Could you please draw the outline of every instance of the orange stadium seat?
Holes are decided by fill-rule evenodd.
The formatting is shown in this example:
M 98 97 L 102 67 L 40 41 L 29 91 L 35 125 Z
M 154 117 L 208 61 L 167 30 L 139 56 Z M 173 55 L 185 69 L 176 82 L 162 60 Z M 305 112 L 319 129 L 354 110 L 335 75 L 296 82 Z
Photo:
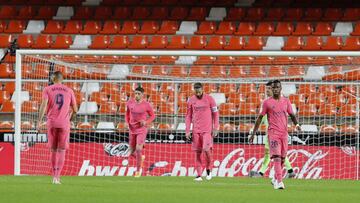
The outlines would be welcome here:
M 158 22 L 154 21 L 143 21 L 141 28 L 138 33 L 141 34 L 154 34 L 159 30 L 159 26 Z
M 356 36 L 360 36 L 360 22 L 356 23 L 355 25 L 352 33 L 350 33 L 351 35 Z
M 347 117 L 355 117 L 356 115 L 356 104 L 349 104 L 345 105 L 341 107 L 340 106 L 339 112 L 340 116 Z
M 98 104 L 101 104 L 107 102 L 109 100 L 108 95 L 108 93 L 104 92 L 93 92 L 90 97 L 90 101 L 94 101 Z M 114 91 L 113 94 L 115 93 Z
M 332 104 L 339 108 L 344 105 L 345 105 L 346 100 L 344 94 L 338 94 L 334 96 L 332 96 L 327 98 L 327 102 L 328 104 Z
M 265 95 L 261 93 L 260 95 L 257 91 L 256 93 L 252 92 L 250 93 L 248 93 L 247 96 L 246 102 L 248 103 L 252 103 L 256 105 L 256 106 L 260 106 L 260 105 L 264 99 L 265 97 Z
M 51 48 L 56 49 L 68 49 L 73 42 L 72 37 L 69 35 L 57 35 L 55 41 L 51 46 Z
M 62 29 L 63 31 L 64 25 L 62 21 L 58 21 L 50 20 L 49 21 L 48 20 L 45 28 L 42 32 L 42 33 L 47 34 L 56 34 L 61 33 Z
M 114 94 L 110 94 L 110 96 L 109 101 L 114 102 L 119 106 L 119 110 L 120 112 L 121 105 L 125 103 L 126 103 L 126 102 L 128 98 L 127 94 L 130 94 L 130 92 L 119 92 L 121 93 Z
M 220 104 L 219 108 L 219 112 L 220 116 L 233 116 L 237 115 L 238 111 L 238 108 L 235 103 L 224 103 Z
M 183 77 L 187 77 L 188 75 L 188 68 L 185 66 L 173 66 L 171 69 L 170 74 L 169 72 L 169 76 L 183 78 Z
M 212 93 L 217 92 L 217 88 L 216 84 L 212 83 L 208 84 L 203 84 L 203 89 L 205 93 Z
M 342 10 L 343 9 L 337 8 L 327 8 L 324 13 L 322 20 L 325 21 L 332 21 L 337 20 L 335 21 L 342 19 L 342 18 L 344 14 Z
M 273 62 L 275 58 L 270 56 L 259 56 L 255 57 L 255 58 L 253 62 L 253 64 L 260 65 L 271 65 Z
M 45 35 L 39 34 L 35 42 L 32 46 L 32 48 L 39 49 L 46 49 L 50 48 L 53 43 L 53 40 L 51 35 Z
M 226 18 L 225 16 L 224 20 L 234 21 L 234 20 L 238 21 L 243 19 L 245 17 L 246 13 L 246 12 L 245 8 L 237 7 L 231 7 L 228 12 Z
M 316 106 L 315 104 L 303 104 L 297 107 L 299 108 L 298 112 L 299 116 L 308 117 L 316 116 L 317 115 L 317 111 Z
M 315 94 L 316 92 L 316 86 L 313 84 L 300 84 L 297 91 L 298 94 L 303 94 L 307 97 L 311 95 L 311 94 Z
M 3 102 L 4 104 L 4 101 L 9 101 L 11 98 L 10 93 L 6 91 L 0 90 L 0 106 Z
M 238 35 L 253 35 L 253 34 L 255 31 L 255 23 L 247 22 L 240 22 L 238 26 L 237 31 L 233 34 Z
M 120 31 L 119 34 L 135 34 L 140 30 L 140 26 L 138 22 L 136 21 L 124 21 L 124 22 Z
M 214 36 L 210 37 L 209 41 L 205 47 L 205 49 L 210 50 L 222 50 L 226 44 L 226 38 L 223 36 Z
M 238 127 L 239 131 L 242 133 L 249 133 L 252 128 L 253 130 L 254 124 L 250 123 L 240 123 Z
M 287 75 L 283 67 L 279 66 L 272 66 L 271 68 L 270 66 L 268 73 L 269 71 L 268 77 L 285 77 Z
M 197 60 L 193 63 L 196 65 L 206 65 L 213 64 L 215 62 L 216 58 L 215 56 L 197 56 Z
M 302 47 L 304 43 L 302 39 L 302 37 L 293 36 L 289 36 L 287 40 L 282 48 L 282 50 L 301 50 Z
M 27 113 L 31 113 L 38 112 L 39 107 L 39 103 L 36 101 L 25 101 L 22 103 L 21 110 L 22 112 Z
M 0 66 L 0 78 L 15 78 L 13 77 L 14 73 L 14 68 L 12 64 L 6 63 L 1 63 Z
M 328 36 L 326 42 L 322 45 L 321 49 L 324 50 L 340 50 L 342 48 L 343 44 L 342 37 L 338 36 L 334 37 L 336 36 Z
M 35 7 L 31 6 L 24 6 L 19 9 L 19 14 L 18 12 L 17 18 L 21 20 L 25 20 L 34 19 L 35 16 L 37 12 L 37 8 L 36 10 Z
M 344 46 L 340 48 L 343 50 L 349 51 L 360 50 L 360 38 L 356 36 L 350 36 L 346 37 Z
M 236 131 L 236 125 L 232 123 L 220 123 L 220 126 L 219 127 L 220 131 L 225 132 L 232 132 Z
M 263 18 L 265 14 L 264 9 L 262 8 L 256 8 L 252 7 L 252 8 L 247 9 L 247 11 L 246 15 L 244 19 L 246 21 L 261 21 Z
M 254 33 L 253 33 L 254 35 L 267 36 L 272 35 L 274 31 L 274 26 L 272 22 L 259 22 L 257 27 Z
M 229 70 L 228 77 L 233 78 L 245 78 L 247 74 L 246 69 L 245 67 L 237 66 L 233 66 L 229 68 Z
M 118 107 L 115 102 L 103 102 L 105 103 L 101 103 L 100 106 L 99 111 L 96 113 L 103 114 L 116 114 L 118 110 Z
M 111 49 L 124 49 L 128 47 L 130 43 L 129 38 L 128 36 L 122 35 L 116 35 L 113 37 L 113 41 L 109 44 L 108 48 Z
M 184 49 L 187 45 L 188 47 L 188 40 L 185 36 L 181 35 L 174 35 L 176 36 L 172 36 L 171 40 L 168 45 L 167 48 L 168 49 Z
M 147 19 L 150 15 L 150 8 L 148 7 L 134 7 L 134 8 L 131 19 L 138 20 L 143 20 Z
M 126 123 L 127 122 L 119 122 L 117 125 L 116 129 L 119 131 L 128 131 L 128 127 Z
M 273 33 L 273 35 L 278 36 L 286 36 L 291 35 L 294 29 L 294 27 L 292 23 L 288 22 L 278 22 L 277 27 L 276 25 L 276 29 Z
M 151 69 L 151 75 L 162 76 L 167 76 L 168 74 L 168 67 L 166 66 L 152 66 Z
M 356 21 L 360 20 L 360 8 L 346 8 L 344 14 L 342 18 L 343 21 Z
M 354 135 L 358 134 L 359 130 L 359 127 L 354 125 L 344 124 L 340 126 L 340 131 L 341 135 Z
M 207 42 L 206 37 L 204 36 L 192 36 L 189 42 L 189 44 L 185 45 L 185 48 L 188 49 L 202 49 L 206 46 Z
M 96 6 L 95 13 L 93 19 L 98 20 L 106 20 L 111 18 L 113 14 L 112 9 L 111 7 L 105 6 L 98 6 L 97 8 Z
M 174 110 L 174 104 L 172 103 L 164 103 L 159 106 L 159 110 L 158 113 L 161 114 L 174 115 L 175 111 Z
M 128 47 L 130 49 L 146 49 L 149 43 L 148 40 L 148 36 L 141 36 L 137 35 L 133 37 L 132 41 Z
M 236 30 L 236 26 L 234 22 L 228 21 L 221 21 L 219 25 L 217 31 L 216 29 L 215 34 L 224 35 L 232 35 Z
M 227 78 L 227 74 L 226 67 L 224 66 L 213 66 L 209 69 L 209 73 L 208 77 L 215 78 Z
M 0 107 L 0 112 L 8 113 L 12 113 L 15 112 L 15 103 L 14 103 L 11 101 L 4 101 L 2 104 L 1 109 Z
M 227 96 L 229 96 L 227 95 L 231 93 L 235 93 L 237 92 L 237 88 L 236 84 L 232 83 L 230 84 L 219 84 L 219 88 L 218 92 L 223 93 L 227 94 L 225 95 Z
M 130 7 L 115 7 L 114 12 L 112 18 L 114 20 L 124 20 L 129 19 L 132 14 L 132 8 Z
M 33 37 L 32 35 L 28 34 L 20 34 L 18 37 L 18 41 L 17 41 L 20 48 L 31 48 L 34 42 Z
M 12 121 L 0 121 L 0 132 L 13 132 L 14 130 L 14 122 Z
M 119 32 L 121 28 L 120 23 L 116 21 L 105 21 L 103 26 L 102 30 L 99 31 L 100 34 L 115 34 L 119 33 Z
M 186 20 L 195 21 L 200 21 L 205 20 L 205 19 L 208 15 L 208 9 L 205 7 L 192 7 L 190 10 L 189 14 L 186 19 Z
M 163 131 L 174 130 L 174 126 L 172 124 L 166 123 L 160 123 L 157 125 L 157 129 Z
M 101 22 L 97 21 L 86 21 L 85 25 L 84 23 L 84 28 L 79 32 L 82 34 L 94 35 L 100 32 L 101 28 L 102 27 Z
M 261 78 L 266 77 L 266 73 L 264 67 L 260 66 L 253 66 L 249 68 L 248 77 L 255 78 Z
M 56 7 L 48 6 L 40 6 L 37 14 L 34 18 L 37 19 L 47 19 L 49 20 L 53 18 L 56 14 Z
M 291 102 L 292 103 L 296 105 L 297 106 L 299 106 L 305 104 L 305 95 L 303 94 L 291 94 L 293 95 L 289 95 L 289 99 Z
M 170 12 L 169 20 L 170 19 L 171 20 L 181 20 L 185 19 L 188 15 L 189 11 L 189 9 L 185 7 L 174 7 Z
M 67 21 L 64 28 L 61 32 L 61 33 L 68 34 L 77 34 L 81 32 L 82 28 L 82 22 L 80 21 L 74 21 L 71 20 Z
M 254 116 L 256 116 L 258 113 L 256 106 L 258 105 L 251 103 L 240 103 L 239 108 L 239 115 Z
M 267 14 L 265 18 L 264 19 L 264 20 L 269 21 L 278 21 L 282 19 L 285 14 L 285 12 L 283 8 L 269 8 L 267 12 Z
M 337 131 L 337 127 L 334 125 L 328 124 L 324 124 L 326 125 L 322 125 L 320 128 L 320 133 L 328 135 L 331 134 L 335 134 Z
M 245 39 L 244 37 L 236 36 L 231 36 L 228 42 L 228 43 L 225 44 L 224 49 L 225 50 L 242 50 L 245 44 Z
M 15 19 L 18 15 L 17 11 L 15 6 L 9 6 L 3 5 L 0 9 L 0 19 Z
M 179 25 L 177 21 L 169 21 L 165 20 L 161 22 L 160 28 L 157 33 L 158 34 L 175 34 L 178 29 L 179 29 Z
M 318 88 L 318 92 L 319 92 L 325 96 L 327 98 L 336 96 L 338 93 L 336 89 L 336 86 L 334 85 L 320 85 Z
M 167 7 L 162 6 L 160 7 L 153 7 L 151 13 L 151 14 L 148 18 L 148 19 L 153 20 L 164 20 L 168 18 L 169 12 L 169 8 Z
M 167 36 L 159 35 L 155 35 L 157 36 L 152 36 L 151 41 L 147 48 L 150 49 L 162 49 L 166 48 L 168 44 L 168 40 Z
M 96 35 L 93 39 L 92 44 L 88 47 L 91 49 L 107 49 L 111 42 L 110 39 L 111 38 L 107 35 Z
M 96 7 L 92 7 L 86 6 L 87 7 L 80 6 L 75 9 L 74 16 L 72 16 L 72 19 L 75 20 L 85 20 L 93 18 L 94 14 L 94 8 Z
M 307 21 L 311 21 L 320 20 L 322 18 L 323 12 L 322 14 L 322 9 L 320 8 L 307 8 L 305 11 L 305 13 L 302 19 L 303 20 Z
M 212 21 L 202 21 L 199 26 L 198 29 L 195 33 L 195 34 L 206 35 L 214 34 L 214 33 L 217 29 L 216 22 Z
M 318 22 L 315 28 L 315 31 L 311 34 L 316 35 L 322 35 L 320 36 L 330 35 L 333 30 L 333 27 L 331 23 L 323 22 Z
M 26 22 L 25 21 L 15 20 L 10 20 L 8 24 L 4 31 L 6 33 L 22 33 L 26 26 Z
M 190 69 L 189 77 L 199 77 L 204 78 L 208 76 L 208 68 L 205 66 L 192 66 Z
M 5 21 L 0 21 L 0 32 L 4 32 L 4 30 L 6 27 L 7 26 L 7 22 Z
M 308 36 L 306 40 L 306 42 L 302 47 L 303 50 L 320 50 L 323 44 L 323 42 L 322 37 L 318 36 Z
M 303 8 L 289 8 L 285 10 L 287 11 L 286 12 L 284 17 L 283 20 L 288 21 L 299 21 L 303 16 Z
M 256 87 L 256 85 L 254 84 L 240 84 L 239 89 L 239 91 L 237 91 L 241 94 L 243 94 L 247 95 L 251 93 L 255 93 L 257 92 Z
M 103 83 L 102 87 L 101 88 L 101 92 L 104 93 L 108 94 L 109 95 L 116 93 L 118 93 L 119 89 L 119 85 L 116 83 Z
M 93 132 L 95 130 L 96 124 L 92 122 L 78 122 L 76 126 L 77 129 L 81 132 Z
M 263 37 L 254 37 L 250 36 L 252 37 L 248 37 L 248 40 L 244 47 L 245 50 L 262 50 L 262 49 L 264 45 L 265 44 L 264 39 Z
M 301 36 L 311 35 L 313 31 L 313 27 L 312 27 L 311 23 L 305 22 L 297 22 L 295 29 L 295 30 L 292 34 L 292 35 Z
M 325 103 L 325 98 L 324 94 L 320 93 L 312 93 L 314 94 L 310 94 L 306 97 L 308 97 L 307 100 L 307 104 L 314 104 L 318 107 L 319 107 Z

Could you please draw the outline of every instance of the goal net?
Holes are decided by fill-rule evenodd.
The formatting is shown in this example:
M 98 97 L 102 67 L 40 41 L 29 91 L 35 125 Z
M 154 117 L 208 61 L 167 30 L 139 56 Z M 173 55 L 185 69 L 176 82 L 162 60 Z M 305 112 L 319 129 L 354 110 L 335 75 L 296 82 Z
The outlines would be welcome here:
M 144 151 L 146 156 L 143 174 L 151 176 L 195 176 L 195 156 L 191 149 L 191 144 L 185 140 L 185 116 L 187 99 L 193 95 L 192 83 L 197 82 L 203 83 L 205 92 L 213 97 L 218 105 L 220 116 L 220 133 L 214 140 L 214 151 L 213 175 L 221 177 L 247 176 L 251 170 L 259 170 L 264 159 L 264 139 L 266 135 L 266 125 L 261 125 L 259 134 L 255 138 L 253 143 L 248 143 L 248 133 L 253 126 L 263 101 L 266 97 L 264 84 L 270 80 L 279 79 L 282 83 L 282 95 L 289 97 L 302 128 L 302 132 L 295 132 L 295 127 L 289 119 L 289 146 L 288 157 L 296 174 L 296 178 L 309 179 L 359 179 L 359 99 L 360 59 L 355 52 L 238 52 L 164 51 L 53 51 L 20 50 L 17 54 L 16 89 L 14 96 L 16 102 L 15 115 L 15 174 L 44 175 L 51 174 L 50 154 L 47 146 L 46 119 L 41 122 L 42 129 L 38 132 L 34 130 L 38 119 L 38 112 L 42 99 L 42 91 L 49 83 L 49 76 L 55 71 L 61 71 L 65 77 L 64 83 L 75 91 L 79 111 L 71 126 L 70 145 L 62 175 L 97 176 L 132 176 L 136 168 L 135 160 L 123 157 L 129 149 L 128 140 L 128 132 L 124 118 L 126 101 L 132 97 L 134 88 L 141 85 L 145 90 L 145 99 L 150 102 L 155 110 L 156 118 L 149 128 Z M 274 172 L 271 163 L 265 175 L 272 176 Z

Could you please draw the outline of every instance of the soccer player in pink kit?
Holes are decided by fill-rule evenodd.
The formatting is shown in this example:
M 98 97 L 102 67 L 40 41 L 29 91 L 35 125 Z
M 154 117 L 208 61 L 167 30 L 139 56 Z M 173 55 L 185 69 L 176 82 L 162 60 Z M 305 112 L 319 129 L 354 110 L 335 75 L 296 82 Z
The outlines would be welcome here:
M 144 146 L 147 133 L 147 128 L 151 122 L 155 119 L 154 111 L 149 102 L 143 100 L 144 89 L 141 87 L 137 87 L 135 90 L 135 99 L 131 99 L 127 102 L 126 107 L 126 112 L 125 119 L 129 129 L 129 135 L 130 155 L 134 157 L 136 156 L 137 171 L 135 173 L 135 177 L 140 177 L 142 173 L 142 169 L 145 156 L 142 155 L 142 151 Z
M 47 114 L 47 126 L 48 144 L 51 150 L 51 164 L 52 168 L 53 184 L 61 184 L 60 179 L 61 172 L 64 165 L 65 159 L 65 154 L 67 149 L 69 145 L 70 127 L 70 121 L 71 117 L 77 113 L 78 109 L 76 101 L 73 90 L 62 84 L 63 76 L 61 72 L 57 71 L 52 76 L 52 82 L 55 84 L 45 87 L 42 94 L 42 103 L 40 107 L 38 124 L 37 127 L 38 131 L 40 129 L 40 125 L 46 110 Z
M 196 164 L 197 177 L 193 180 L 198 181 L 202 181 L 201 175 L 202 173 L 202 162 L 201 158 L 203 151 L 205 155 L 206 171 L 207 174 L 206 179 L 209 180 L 213 177 L 211 176 L 212 164 L 212 157 L 213 137 L 217 136 L 219 128 L 219 116 L 217 107 L 214 99 L 210 95 L 203 93 L 202 83 L 195 83 L 194 86 L 195 95 L 190 98 L 187 103 L 187 111 L 185 120 L 186 128 L 186 137 L 189 141 L 191 137 L 190 133 L 190 129 L 191 123 L 193 124 L 192 141 L 192 149 L 196 154 Z
M 262 109 L 257 119 L 253 130 L 251 136 L 250 142 L 251 142 L 258 129 L 264 115 L 267 115 L 269 125 L 268 128 L 268 136 L 270 148 L 270 154 L 274 164 L 275 176 L 272 181 L 274 189 L 284 189 L 285 187 L 282 181 L 283 177 L 282 170 L 285 158 L 287 154 L 288 144 L 288 135 L 287 131 L 288 119 L 288 114 L 295 125 L 298 131 L 301 131 L 301 128 L 292 109 L 292 106 L 288 98 L 281 96 L 281 91 L 282 89 L 280 80 L 275 80 L 271 85 L 273 96 L 265 100 L 262 105 Z

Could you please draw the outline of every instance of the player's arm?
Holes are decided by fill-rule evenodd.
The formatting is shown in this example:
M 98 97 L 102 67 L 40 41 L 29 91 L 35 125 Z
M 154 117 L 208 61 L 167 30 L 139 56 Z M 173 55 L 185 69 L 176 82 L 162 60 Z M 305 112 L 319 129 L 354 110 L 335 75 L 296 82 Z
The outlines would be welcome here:
M 299 124 L 295 114 L 293 113 L 292 106 L 290 100 L 287 100 L 287 112 L 289 115 L 293 123 L 296 127 L 297 130 L 300 131 L 301 131 L 301 127 L 300 124 Z
M 78 111 L 78 107 L 75 96 L 74 92 L 72 90 L 71 95 L 71 106 L 73 111 L 71 116 L 71 120 L 73 120 L 76 116 Z
M 185 129 L 186 134 L 184 135 L 186 135 L 186 139 L 188 139 L 189 141 L 190 137 L 190 130 L 192 119 L 193 114 L 192 109 L 192 107 L 189 101 L 187 104 L 187 109 L 185 118 L 185 122 L 186 130 Z
M 48 103 L 48 99 L 43 99 L 41 104 L 40 107 L 39 112 L 39 116 L 37 124 L 37 130 L 41 129 L 40 128 L 41 122 L 42 121 L 45 114 L 45 111 Z
M 219 127 L 219 114 L 217 106 L 214 99 L 211 97 L 210 97 L 211 99 L 210 104 L 212 115 L 213 128 L 213 132 L 212 133 L 213 137 L 216 137 L 218 135 Z
M 128 126 L 129 126 L 130 120 L 130 108 L 129 110 L 128 105 L 126 105 L 126 106 L 125 121 Z
M 149 104 L 147 110 L 148 116 L 149 116 L 147 120 L 145 121 L 144 125 L 146 125 L 146 126 L 150 124 L 155 118 L 155 114 L 152 106 Z
M 248 141 L 251 143 L 252 143 L 255 135 L 256 134 L 261 123 L 264 115 L 267 114 L 267 104 L 265 100 L 262 105 L 261 111 L 259 115 L 256 120 L 254 128 L 251 130 L 249 134 L 250 134 L 249 137 Z

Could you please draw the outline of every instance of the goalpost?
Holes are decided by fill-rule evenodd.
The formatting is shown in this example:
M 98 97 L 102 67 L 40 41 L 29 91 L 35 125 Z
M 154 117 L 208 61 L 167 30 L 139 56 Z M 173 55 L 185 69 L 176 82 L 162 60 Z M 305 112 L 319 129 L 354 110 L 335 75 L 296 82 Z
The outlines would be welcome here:
M 155 108 L 156 118 L 148 132 L 145 149 L 146 158 L 144 167 L 145 175 L 168 176 L 195 176 L 194 163 L 194 154 L 191 150 L 190 143 L 185 140 L 184 121 L 187 97 L 192 96 L 192 83 L 201 81 L 204 85 L 204 91 L 214 97 L 219 108 L 221 128 L 218 137 L 214 139 L 214 154 L 213 175 L 222 177 L 247 176 L 250 170 L 259 170 L 263 160 L 264 150 L 263 142 L 266 130 L 263 124 L 253 143 L 247 143 L 248 132 L 252 127 L 259 112 L 262 101 L 266 98 L 264 85 L 268 80 L 281 79 L 284 96 L 289 96 L 304 131 L 296 133 L 289 119 L 289 150 L 288 155 L 298 178 L 309 179 L 359 179 L 359 142 L 360 52 L 298 52 L 276 51 L 163 51 L 125 50 L 121 51 L 79 50 L 16 50 L 15 125 L 15 133 L 13 137 L 15 145 L 15 175 L 50 175 L 49 150 L 46 146 L 47 138 L 44 119 L 40 132 L 36 131 L 42 89 L 48 85 L 50 74 L 57 70 L 62 71 L 65 77 L 64 83 L 74 90 L 80 110 L 72 125 L 69 149 L 66 158 L 63 175 L 96 176 L 132 176 L 136 166 L 134 160 L 123 158 L 128 149 L 128 132 L 124 121 L 125 103 L 132 95 L 134 88 L 139 85 L 144 86 L 146 98 Z M 267 175 L 273 176 L 273 168 L 268 168 Z

